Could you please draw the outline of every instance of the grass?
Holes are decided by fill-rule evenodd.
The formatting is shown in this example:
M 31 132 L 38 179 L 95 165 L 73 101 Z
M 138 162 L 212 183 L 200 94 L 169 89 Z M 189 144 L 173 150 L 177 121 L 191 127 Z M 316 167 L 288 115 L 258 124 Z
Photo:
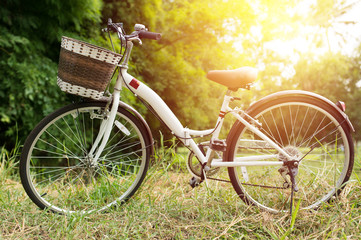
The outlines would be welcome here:
M 327 205 L 316 211 L 301 211 L 294 210 L 292 218 L 286 214 L 270 214 L 244 204 L 236 195 L 229 183 L 209 181 L 209 188 L 203 183 L 200 187 L 193 189 L 188 185 L 189 175 L 184 165 L 181 165 L 183 155 L 176 155 L 173 149 L 160 148 L 157 152 L 156 159 L 149 171 L 146 179 L 139 191 L 125 204 L 107 213 L 100 214 L 63 216 L 39 210 L 26 195 L 21 185 L 17 171 L 19 147 L 10 152 L 1 149 L 0 168 L 0 239 L 361 239 L 361 174 L 354 172 L 352 181 L 347 185 L 339 199 L 334 205 Z M 360 169 L 360 157 L 355 158 L 355 169 Z

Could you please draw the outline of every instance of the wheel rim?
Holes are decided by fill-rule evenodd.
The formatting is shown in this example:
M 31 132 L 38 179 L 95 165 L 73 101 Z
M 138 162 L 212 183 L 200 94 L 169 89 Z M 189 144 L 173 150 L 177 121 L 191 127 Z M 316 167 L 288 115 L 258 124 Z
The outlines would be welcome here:
M 144 177 L 143 173 L 146 167 L 146 145 L 141 133 L 134 123 L 126 116 L 118 112 L 116 119 L 126 130 L 113 126 L 109 141 L 100 157 L 97 165 L 92 164 L 92 157 L 88 154 L 100 126 L 102 112 L 101 107 L 83 107 L 85 108 L 74 109 L 59 116 L 50 122 L 39 132 L 30 148 L 27 160 L 27 177 L 30 188 L 42 205 L 54 211 L 64 213 L 101 211 L 124 200 L 136 190 Z
M 321 108 L 309 103 L 300 102 L 286 103 L 281 103 L 254 113 L 255 117 L 262 125 L 262 131 L 269 137 L 277 142 L 280 146 L 285 147 L 304 157 L 299 166 L 299 170 L 296 178 L 299 191 L 294 193 L 294 203 L 300 202 L 300 208 L 310 209 L 318 207 L 321 203 L 329 200 L 340 188 L 345 180 L 349 164 L 350 152 L 347 136 L 337 121 L 332 115 Z M 256 205 L 271 212 L 288 211 L 290 206 L 291 188 L 282 189 L 285 182 L 279 171 L 279 166 L 269 166 L 265 167 L 242 167 L 234 169 L 237 184 L 245 196 L 243 197 L 246 202 Z M 269 155 L 278 153 L 269 147 L 265 142 L 245 128 L 238 138 L 234 154 L 234 158 L 249 155 Z M 279 156 L 268 161 L 276 161 L 283 157 Z

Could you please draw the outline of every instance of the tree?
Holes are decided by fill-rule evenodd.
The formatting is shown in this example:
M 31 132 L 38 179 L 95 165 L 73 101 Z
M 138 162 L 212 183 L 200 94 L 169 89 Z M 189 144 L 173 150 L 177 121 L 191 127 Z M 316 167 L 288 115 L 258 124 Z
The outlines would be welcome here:
M 329 53 L 319 57 L 316 61 L 312 56 L 304 56 L 295 67 L 296 74 L 291 81 L 297 89 L 301 89 L 311 91 L 327 97 L 334 102 L 341 101 L 346 102 L 346 112 L 354 126 L 356 131 L 354 135 L 356 140 L 361 140 L 361 114 L 360 110 L 361 98 L 361 88 L 360 84 L 361 74 L 361 50 L 361 45 L 358 54 L 353 57 L 348 57 L 338 53 Z
M 186 1 L 182 0 L 170 1 L 154 0 L 150 1 L 136 0 L 120 1 L 106 0 L 103 11 L 103 21 L 110 17 L 115 21 L 123 22 L 127 32 L 131 32 L 134 23 L 144 23 L 151 31 L 163 33 L 162 40 L 158 42 L 144 40 L 144 44 L 140 47 L 136 46 L 132 55 L 132 67 L 129 71 L 143 80 L 162 97 L 175 114 L 185 126 L 196 129 L 214 126 L 220 105 L 219 97 L 225 92 L 226 88 L 211 82 L 205 78 L 207 71 L 213 69 L 232 69 L 247 65 L 255 65 L 255 63 L 234 51 L 232 43 L 228 42 L 226 38 L 241 34 L 246 34 L 252 24 L 254 17 L 250 5 L 245 1 Z M 165 129 L 147 112 L 146 117 L 150 123 L 152 129 Z M 246 20 L 239 22 L 240 15 Z
M 147 84 L 161 96 L 186 127 L 193 128 L 213 128 L 219 107 L 219 98 L 227 89 L 206 79 L 206 71 L 214 69 L 234 69 L 245 65 L 260 67 L 260 77 L 252 92 L 242 93 L 242 103 L 245 108 L 250 102 L 268 94 L 282 89 L 299 88 L 308 89 L 302 79 L 308 76 L 307 68 L 311 65 L 310 58 L 300 57 L 304 54 L 297 48 L 291 49 L 289 55 L 278 54 L 272 46 L 276 41 L 291 42 L 300 37 L 304 37 L 310 51 L 327 45 L 327 38 L 322 29 L 326 29 L 330 32 L 338 17 L 349 9 L 342 1 L 331 2 L 327 0 L 317 2 L 304 8 L 306 1 L 256 1 L 150 0 L 127 0 L 123 1 L 111 0 L 65 0 L 33 1 L 7 0 L 0 6 L 0 76 L 3 83 L 0 87 L 0 140 L 5 143 L 9 138 L 13 139 L 17 130 L 20 136 L 26 136 L 29 132 L 42 117 L 66 102 L 66 95 L 60 92 L 55 82 L 61 34 L 98 44 L 110 46 L 100 29 L 110 17 L 116 22 L 123 22 L 127 33 L 133 32 L 134 23 L 144 23 L 151 31 L 163 33 L 162 41 L 144 40 L 143 46 L 134 46 L 129 72 Z M 122 100 L 136 106 L 150 123 L 154 133 L 165 129 L 129 92 L 123 91 Z M 337 75 L 341 78 L 336 81 L 349 94 L 346 67 Z M 347 57 L 337 60 L 338 56 L 334 56 L 332 62 L 348 62 Z M 358 102 L 356 93 L 353 93 L 354 101 Z M 294 66 L 298 63 L 299 68 L 295 71 Z M 321 31 L 309 32 L 315 28 Z M 320 70 L 326 70 L 317 64 Z M 336 94 L 327 92 L 327 96 Z M 226 122 L 226 128 L 232 123 Z M 358 68 L 355 61 L 354 69 Z M 356 74 L 352 81 L 356 81 Z
M 56 85 L 57 66 L 61 35 L 89 37 L 98 35 L 93 28 L 100 20 L 101 0 L 69 0 L 59 1 L 55 0 L 45 1 L 41 0 L 35 1 L 6 0 L 1 2 L 0 11 L 0 75 L 1 79 L 0 92 L 0 141 L 10 149 L 14 146 L 17 133 L 22 141 L 39 120 L 51 112 L 57 107 L 64 104 L 65 96 Z

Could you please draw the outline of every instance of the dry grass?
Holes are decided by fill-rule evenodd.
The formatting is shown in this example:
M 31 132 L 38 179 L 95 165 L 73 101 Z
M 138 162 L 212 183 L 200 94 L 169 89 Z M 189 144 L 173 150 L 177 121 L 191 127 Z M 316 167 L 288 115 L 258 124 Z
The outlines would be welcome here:
M 361 185 L 357 175 L 353 175 L 353 181 L 348 184 L 336 204 L 325 206 L 317 211 L 301 211 L 297 214 L 294 225 L 291 227 L 291 218 L 286 214 L 275 215 L 260 211 L 256 208 L 245 205 L 235 194 L 229 183 L 210 182 L 208 189 L 204 183 L 199 188 L 191 189 L 188 183 L 190 175 L 179 166 L 177 160 L 169 164 L 157 164 L 151 168 L 147 178 L 140 189 L 131 200 L 122 206 L 107 213 L 100 214 L 64 216 L 41 211 L 32 203 L 25 193 L 19 181 L 18 175 L 13 173 L 16 167 L 15 158 L 5 165 L 3 159 L 0 164 L 0 239 L 361 239 Z

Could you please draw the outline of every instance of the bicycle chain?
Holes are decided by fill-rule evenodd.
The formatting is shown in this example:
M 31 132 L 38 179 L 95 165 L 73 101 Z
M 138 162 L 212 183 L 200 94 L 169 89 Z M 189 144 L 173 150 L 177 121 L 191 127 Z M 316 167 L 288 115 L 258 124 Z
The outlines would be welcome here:
M 260 185 L 256 184 L 244 183 L 240 183 L 243 185 L 258 187 L 268 188 L 275 189 L 286 189 L 289 187 L 280 187 L 274 186 Z M 215 178 L 207 177 L 207 179 L 223 182 L 231 183 L 231 181 L 229 180 L 219 179 Z
M 284 187 L 270 186 L 264 185 L 252 184 L 246 183 L 242 183 L 240 184 L 245 185 L 259 187 L 267 188 L 276 189 L 286 189 L 289 187 Z

